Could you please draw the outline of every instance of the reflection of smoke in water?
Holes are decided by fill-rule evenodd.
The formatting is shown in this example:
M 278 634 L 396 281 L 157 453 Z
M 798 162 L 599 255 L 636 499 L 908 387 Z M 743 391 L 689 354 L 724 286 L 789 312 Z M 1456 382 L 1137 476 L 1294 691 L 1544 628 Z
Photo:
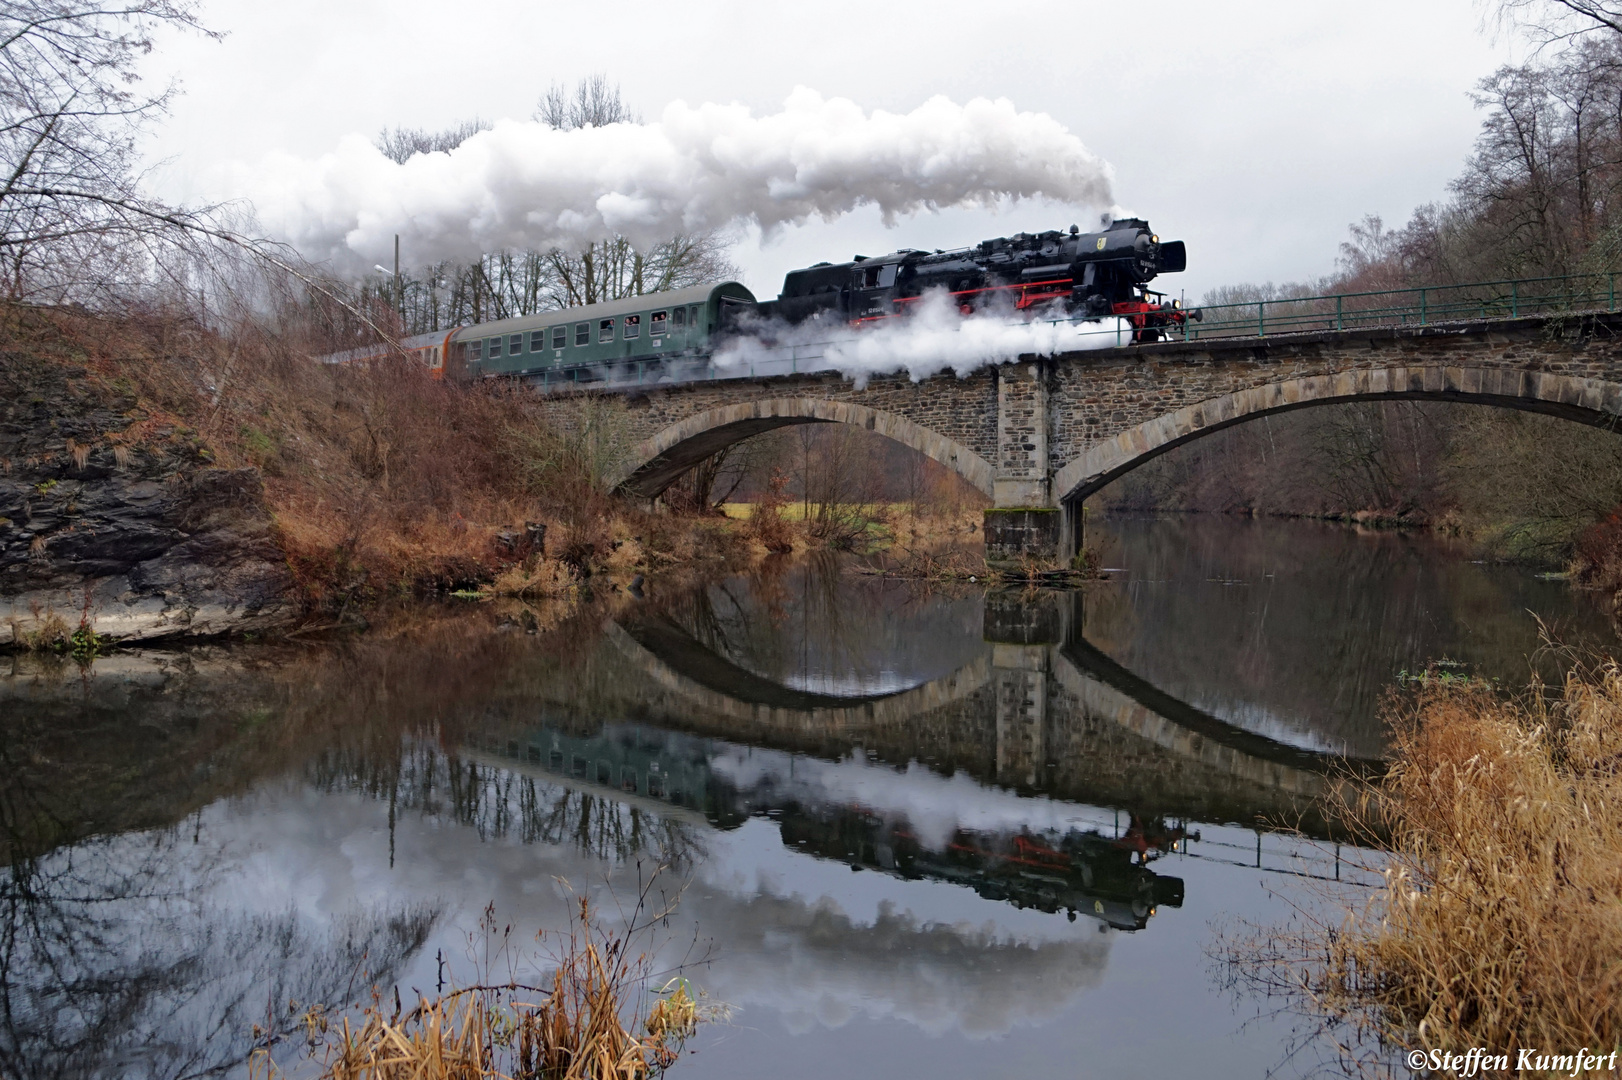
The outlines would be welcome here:
M 995 835 L 1020 831 L 1059 834 L 1075 831 L 1096 831 L 1103 826 L 1105 812 L 1093 807 L 1045 798 L 1033 798 L 985 785 L 963 772 L 945 777 L 914 761 L 901 770 L 870 760 L 860 750 L 834 763 L 782 752 L 718 744 L 725 748 L 708 759 L 711 772 L 762 801 L 793 801 L 809 807 L 858 806 L 871 813 L 906 822 L 918 843 L 927 850 L 942 852 L 958 829 Z
M 1131 342 L 1132 327 L 1123 319 L 1113 317 L 1089 321 L 1077 321 L 1058 313 L 1029 320 L 1011 312 L 988 311 L 962 316 L 948 293 L 940 289 L 926 294 L 904 318 L 887 319 L 861 328 L 811 321 L 795 326 L 772 320 L 743 324 L 744 334 L 727 341 L 712 359 L 719 371 L 784 362 L 792 355 L 798 358 L 797 370 L 835 370 L 864 384 L 868 376 L 906 372 L 915 382 L 949 369 L 961 378 L 986 365 L 1012 362 L 1023 356 L 1048 356 L 1068 352 L 1112 347 Z
M 388 253 L 396 232 L 413 261 L 424 264 L 500 250 L 570 248 L 618 234 L 643 249 L 674 236 L 751 223 L 769 235 L 784 225 L 836 218 L 864 205 L 876 206 L 888 225 L 900 214 L 1034 198 L 1103 210 L 1111 205 L 1111 169 L 1051 115 L 1017 111 L 1009 100 L 973 99 L 962 106 L 939 96 L 904 114 L 865 111 L 854 102 L 799 87 L 776 113 L 756 117 L 742 105 L 672 103 L 656 121 L 558 131 L 538 122 L 503 120 L 448 152 L 419 154 L 397 164 L 360 135 L 346 137 L 333 152 L 313 161 L 275 154 L 255 165 L 239 164 L 225 180 L 228 196 L 248 195 L 268 229 L 310 257 L 362 268 Z

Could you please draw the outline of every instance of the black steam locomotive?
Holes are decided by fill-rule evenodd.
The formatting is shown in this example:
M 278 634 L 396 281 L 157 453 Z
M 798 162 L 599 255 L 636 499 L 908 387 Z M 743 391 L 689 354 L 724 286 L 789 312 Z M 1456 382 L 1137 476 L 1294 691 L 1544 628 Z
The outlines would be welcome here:
M 1182 241 L 1160 241 L 1143 219 L 1116 219 L 1102 232 L 1082 233 L 1076 225 L 1064 232 L 1022 233 L 951 251 L 902 250 L 880 257 L 857 257 L 849 263 L 822 263 L 788 273 L 778 300 L 759 303 L 759 312 L 796 325 L 810 320 L 862 324 L 903 315 L 930 290 L 945 289 L 964 315 L 980 311 L 1061 310 L 1071 316 L 1092 317 L 1120 316 L 1130 321 L 1137 341 L 1157 341 L 1167 328 L 1200 316 L 1144 286 L 1159 274 L 1184 270 L 1187 255 Z

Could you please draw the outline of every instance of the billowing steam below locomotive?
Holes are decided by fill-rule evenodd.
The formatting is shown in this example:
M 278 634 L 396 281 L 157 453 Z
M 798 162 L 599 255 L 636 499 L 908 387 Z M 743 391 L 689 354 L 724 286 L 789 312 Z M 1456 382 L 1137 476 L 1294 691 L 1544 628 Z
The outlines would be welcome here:
M 1066 232 L 1022 233 L 951 251 L 906 249 L 878 257 L 857 257 L 846 263 L 821 263 L 788 273 L 777 300 L 760 302 L 741 283 L 725 282 L 508 319 L 409 338 L 401 344 L 438 375 L 448 370 L 472 377 L 517 377 L 543 382 L 593 382 L 641 372 L 651 363 L 669 369 L 712 354 L 727 336 L 746 331 L 767 339 L 788 328 L 862 326 L 906 317 L 931 295 L 944 294 L 964 314 L 1100 319 L 1117 316 L 1130 326 L 1133 342 L 1152 342 L 1199 314 L 1146 287 L 1158 274 L 1182 271 L 1187 263 L 1182 241 L 1161 241 L 1143 219 L 1116 219 L 1100 232 L 1083 233 L 1074 225 Z M 388 355 L 390 350 L 375 346 L 326 358 L 332 362 L 351 362 Z

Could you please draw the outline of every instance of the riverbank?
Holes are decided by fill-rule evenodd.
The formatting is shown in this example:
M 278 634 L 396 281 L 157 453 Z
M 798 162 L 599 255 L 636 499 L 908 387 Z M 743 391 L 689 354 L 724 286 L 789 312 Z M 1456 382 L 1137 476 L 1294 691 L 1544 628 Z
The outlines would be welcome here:
M 1380 862 L 1384 883 L 1369 896 L 1281 934 L 1271 927 L 1231 947 L 1226 955 L 1243 979 L 1262 992 L 1282 992 L 1338 1033 L 1343 1054 L 1376 1061 L 1379 1047 L 1462 1053 L 1475 1046 L 1513 1058 L 1518 1047 L 1570 1055 L 1582 1048 L 1606 1054 L 1622 1041 L 1622 841 L 1622 780 L 1614 764 L 1622 754 L 1622 668 L 1609 660 L 1572 670 L 1553 699 L 1535 684 L 1520 697 L 1505 697 L 1477 679 L 1423 679 L 1419 693 L 1389 707 L 1394 762 L 1387 778 L 1341 806 L 1340 817 L 1361 837 L 1383 829 L 1390 838 Z M 1610 1075 L 1596 1065 L 1537 1066 L 1523 1075 Z
M 385 600 L 477 590 L 533 595 L 567 590 L 596 574 L 633 574 L 677 567 L 737 568 L 767 554 L 749 529 L 721 518 L 654 513 L 606 493 L 600 480 L 627 449 L 617 400 L 594 403 L 581 430 L 560 433 L 544 401 L 511 388 L 462 387 L 433 379 L 417 364 L 386 362 L 367 367 L 315 365 L 316 335 L 295 326 L 276 336 L 256 327 L 228 337 L 176 315 L 107 319 L 77 311 L 12 305 L 0 309 L 0 647 L 68 650 L 102 643 L 284 632 L 300 625 L 352 624 Z

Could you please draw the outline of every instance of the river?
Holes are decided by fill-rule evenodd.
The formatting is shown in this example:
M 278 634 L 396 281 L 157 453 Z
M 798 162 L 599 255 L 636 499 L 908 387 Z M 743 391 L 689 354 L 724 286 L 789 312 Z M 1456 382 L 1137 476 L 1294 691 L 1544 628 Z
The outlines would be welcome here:
M 1337 767 L 1371 768 L 1384 751 L 1380 704 L 1403 680 L 1425 670 L 1523 685 L 1534 666 L 1552 675 L 1538 620 L 1564 642 L 1611 649 L 1613 625 L 1596 600 L 1521 568 L 1474 564 L 1464 548 L 1434 538 L 1307 523 L 1188 517 L 1088 519 L 1111 578 L 1074 592 L 1012 592 L 874 578 L 831 558 L 779 565 L 701 589 L 597 587 L 593 598 L 562 614 L 480 606 L 344 643 L 115 652 L 87 667 L 29 656 L 0 657 L 1 859 L 9 868 L 0 916 L 0 1074 L 8 1078 L 241 1075 L 255 1024 L 284 1023 L 307 1003 L 421 992 L 493 972 L 483 918 L 519 949 L 539 930 L 562 928 L 577 894 L 614 912 L 651 879 L 653 902 L 676 904 L 646 942 L 732 1015 L 703 1029 L 673 1077 L 773 1077 L 1290 1075 L 1313 1063 L 1310 1024 L 1232 991 L 1211 954 L 1215 936 L 1287 919 L 1295 907 L 1366 888 L 1366 875 L 1318 801 Z

